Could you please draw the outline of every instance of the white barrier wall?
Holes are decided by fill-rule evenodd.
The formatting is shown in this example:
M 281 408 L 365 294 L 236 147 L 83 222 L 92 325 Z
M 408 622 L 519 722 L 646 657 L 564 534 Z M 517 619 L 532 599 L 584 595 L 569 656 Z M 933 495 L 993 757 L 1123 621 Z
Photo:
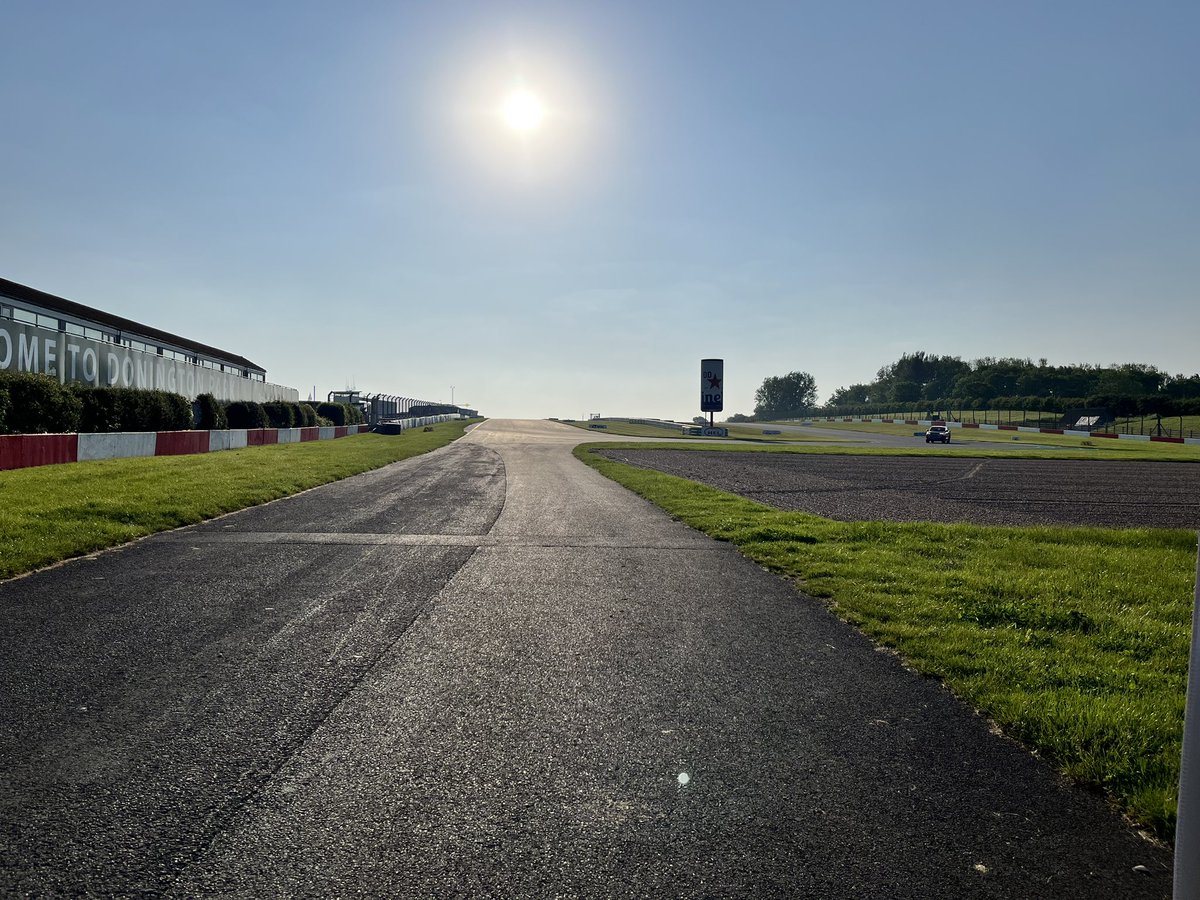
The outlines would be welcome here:
M 113 458 L 151 456 L 156 455 L 157 432 L 145 432 L 143 433 L 112 433 L 78 434 L 78 461 L 89 461 Z
M 224 450 L 245 448 L 248 444 L 247 429 L 233 429 L 225 431 L 210 431 L 209 452 Z
M 301 441 L 301 428 L 280 428 L 278 431 L 278 439 L 277 443 L 283 444 L 288 443 L 297 443 Z

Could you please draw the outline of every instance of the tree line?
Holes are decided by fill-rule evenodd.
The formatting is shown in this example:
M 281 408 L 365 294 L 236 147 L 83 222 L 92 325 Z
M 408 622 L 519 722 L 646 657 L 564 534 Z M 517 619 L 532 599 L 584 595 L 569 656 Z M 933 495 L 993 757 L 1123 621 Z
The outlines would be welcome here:
M 1172 376 L 1151 365 L 1128 363 L 1103 366 L 1087 364 L 1051 365 L 1045 360 L 987 357 L 971 361 L 919 351 L 906 354 L 879 369 L 873 381 L 837 388 L 823 406 L 818 406 L 814 378 L 804 371 L 766 378 L 756 394 L 754 420 L 796 418 L 812 414 L 869 415 L 901 411 L 936 413 L 948 410 L 1011 409 L 1057 413 L 1084 408 L 1105 408 L 1118 417 L 1200 415 L 1200 374 Z M 735 416 L 732 421 L 751 417 Z

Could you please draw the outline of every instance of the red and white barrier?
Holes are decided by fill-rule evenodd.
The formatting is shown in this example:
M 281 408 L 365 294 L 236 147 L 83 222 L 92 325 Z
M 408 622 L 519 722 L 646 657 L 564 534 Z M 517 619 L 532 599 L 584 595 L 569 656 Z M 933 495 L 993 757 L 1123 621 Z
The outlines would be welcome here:
M 78 447 L 77 435 L 43 434 L 19 435 L 0 436 L 0 469 L 11 469 L 77 461 Z
M 0 435 L 0 470 L 5 470 L 61 463 L 117 458 L 194 454 L 282 443 L 332 439 L 368 431 L 370 426 L 364 425 L 275 429 L 235 429 L 219 431 L 190 431 L 127 433 Z

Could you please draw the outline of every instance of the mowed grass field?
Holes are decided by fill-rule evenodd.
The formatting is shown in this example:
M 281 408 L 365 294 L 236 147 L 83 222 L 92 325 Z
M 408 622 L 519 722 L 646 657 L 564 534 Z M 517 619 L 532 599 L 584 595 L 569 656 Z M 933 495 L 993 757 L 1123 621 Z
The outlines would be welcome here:
M 101 550 L 150 534 L 190 524 L 289 495 L 433 450 L 460 437 L 470 422 L 439 423 L 429 433 L 416 429 L 392 436 L 367 433 L 333 440 L 248 448 L 198 455 L 118 459 L 48 466 L 0 472 L 0 579 L 20 574 L 63 560 Z
M 680 428 L 672 429 L 607 419 L 585 421 L 571 420 L 558 420 L 563 423 L 587 431 L 599 431 L 613 435 L 702 442 L 722 441 L 726 438 L 685 435 Z M 720 426 L 728 429 L 730 439 L 772 443 L 779 442 L 819 442 L 825 439 L 818 436 L 793 434 L 767 435 L 764 431 L 775 430 L 771 423 L 749 425 L 740 423 L 726 424 L 720 422 Z M 593 429 L 591 425 L 603 425 L 603 429 Z M 836 437 L 831 437 L 826 440 L 837 441 Z
M 1082 437 L 1026 432 L 951 428 L 951 449 L 955 442 L 990 443 L 1010 445 L 1027 443 L 1083 451 L 1077 458 L 1129 459 L 1200 462 L 1200 445 L 1193 445 L 1110 438 Z M 922 437 L 917 437 L 915 432 L 926 430 L 914 425 L 859 422 L 826 422 L 813 420 L 812 427 L 821 429 L 909 437 L 913 440 L 915 450 L 927 447 Z M 941 450 L 947 446 L 934 444 L 934 450 Z M 1057 458 L 1069 458 L 1060 453 Z
M 1156 836 L 1170 840 L 1174 831 L 1198 536 L 1192 531 L 1144 529 L 1016 528 L 924 523 L 838 522 L 803 513 L 785 512 L 684 479 L 628 466 L 593 454 L 585 444 L 574 451 L 579 458 L 698 530 L 736 546 L 742 554 L 789 579 L 921 672 L 940 679 L 954 693 L 1078 782 L 1104 790 L 1115 805 Z

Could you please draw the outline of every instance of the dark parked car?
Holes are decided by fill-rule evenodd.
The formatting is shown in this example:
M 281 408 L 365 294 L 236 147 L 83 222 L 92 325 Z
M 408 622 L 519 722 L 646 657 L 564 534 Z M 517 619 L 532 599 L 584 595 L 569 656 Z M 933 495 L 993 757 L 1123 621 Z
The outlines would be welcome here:
M 948 444 L 951 442 L 951 436 L 949 428 L 945 425 L 931 425 L 925 434 L 925 439 L 927 443 L 936 441 Z

